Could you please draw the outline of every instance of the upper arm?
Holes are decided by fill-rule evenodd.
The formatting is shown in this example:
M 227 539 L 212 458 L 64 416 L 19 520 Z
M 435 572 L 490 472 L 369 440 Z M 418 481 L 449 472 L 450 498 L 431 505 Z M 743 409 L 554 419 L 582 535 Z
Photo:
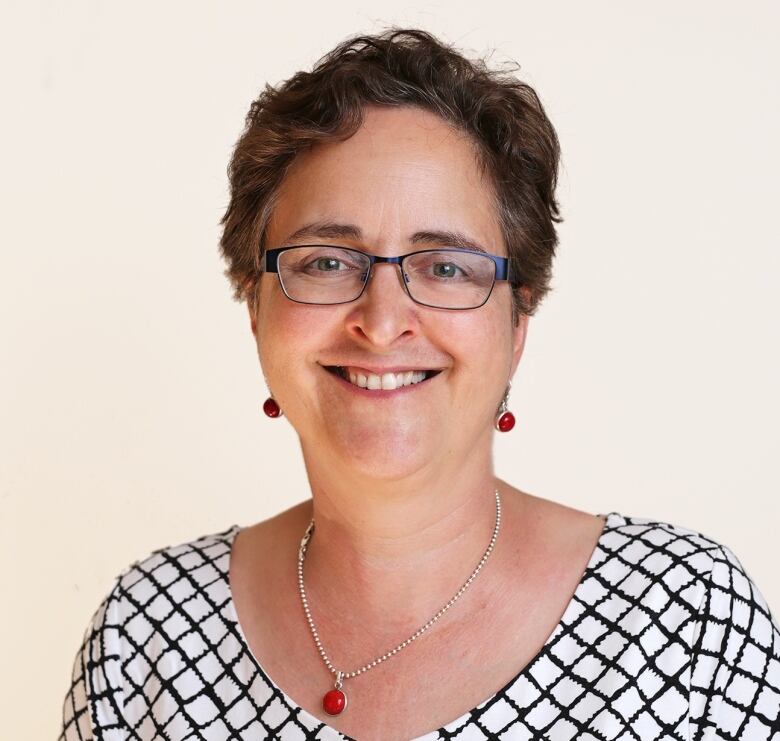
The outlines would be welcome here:
M 72 670 L 70 687 L 64 699 L 62 711 L 62 729 L 59 741 L 93 741 L 94 737 L 90 715 L 87 670 L 87 663 L 89 636 L 92 628 L 88 628 L 85 634 L 84 640 L 75 657 Z
M 123 702 L 122 663 L 120 652 L 122 626 L 117 613 L 117 588 L 115 588 L 98 608 L 89 624 L 73 664 L 70 686 L 63 703 L 63 715 L 60 741 L 117 741 L 128 738 L 128 730 L 122 714 Z
M 714 557 L 713 566 L 695 626 L 691 675 L 690 714 L 690 738 L 697 741 L 708 739 L 742 739 L 746 741 L 770 739 L 780 739 L 780 633 L 760 592 L 747 575 L 737 558 L 728 549 L 720 547 Z

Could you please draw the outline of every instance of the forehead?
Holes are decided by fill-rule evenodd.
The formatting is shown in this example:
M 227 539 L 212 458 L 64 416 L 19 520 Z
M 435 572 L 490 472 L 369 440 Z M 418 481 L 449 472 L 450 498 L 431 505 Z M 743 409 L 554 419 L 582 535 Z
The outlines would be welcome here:
M 466 234 L 490 251 L 502 252 L 503 242 L 498 222 L 492 183 L 483 173 L 476 146 L 467 135 L 455 129 L 435 114 L 415 108 L 388 108 L 368 107 L 362 127 L 346 141 L 323 143 L 296 157 L 280 188 L 268 230 L 268 245 L 279 244 L 307 223 L 326 222 L 352 224 L 358 227 L 364 239 L 375 247 L 388 246 L 407 241 L 414 233 L 425 230 L 456 231 Z

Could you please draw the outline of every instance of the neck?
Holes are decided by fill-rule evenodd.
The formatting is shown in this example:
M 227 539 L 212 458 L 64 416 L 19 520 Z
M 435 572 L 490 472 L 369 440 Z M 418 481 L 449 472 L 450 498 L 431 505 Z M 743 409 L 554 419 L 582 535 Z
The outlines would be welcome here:
M 336 619 L 345 613 L 343 605 L 349 605 L 349 614 L 362 626 L 370 626 L 366 638 L 387 646 L 388 639 L 417 629 L 457 592 L 487 549 L 495 524 L 496 510 L 494 493 L 497 487 L 489 449 L 484 457 L 472 456 L 465 463 L 422 470 L 398 480 L 379 481 L 339 466 L 332 458 L 323 462 L 303 450 L 313 495 L 310 512 L 316 527 L 308 548 L 304 569 L 307 593 L 321 620 Z M 491 559 L 495 559 L 501 540 L 500 535 Z M 479 575 L 482 581 L 490 560 Z

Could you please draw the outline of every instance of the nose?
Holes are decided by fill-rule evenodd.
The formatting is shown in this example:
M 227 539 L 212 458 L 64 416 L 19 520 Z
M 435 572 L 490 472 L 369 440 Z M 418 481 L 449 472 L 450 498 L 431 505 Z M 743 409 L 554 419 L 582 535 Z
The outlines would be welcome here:
M 391 347 L 399 338 L 412 337 L 418 333 L 418 308 L 406 292 L 400 266 L 393 264 L 373 264 L 368 282 L 362 295 L 355 303 L 347 319 L 347 329 L 352 336 L 361 341 L 377 347 Z

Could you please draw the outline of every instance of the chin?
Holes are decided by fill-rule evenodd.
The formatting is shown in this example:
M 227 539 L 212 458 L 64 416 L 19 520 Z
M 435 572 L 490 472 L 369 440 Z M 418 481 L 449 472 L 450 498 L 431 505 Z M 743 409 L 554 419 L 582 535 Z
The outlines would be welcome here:
M 401 481 L 415 474 L 426 466 L 430 459 L 406 457 L 403 460 L 387 455 L 386 451 L 368 459 L 362 459 L 354 460 L 352 464 L 352 470 L 368 479 L 386 482 Z
M 331 448 L 338 450 L 339 457 L 343 457 L 353 469 L 362 471 L 365 475 L 373 478 L 389 480 L 401 478 L 409 475 L 422 468 L 434 458 L 436 454 L 429 442 L 438 437 L 421 430 L 418 423 L 412 428 L 396 427 L 384 420 L 377 424 L 346 428 L 341 428 L 329 431 L 328 438 Z

